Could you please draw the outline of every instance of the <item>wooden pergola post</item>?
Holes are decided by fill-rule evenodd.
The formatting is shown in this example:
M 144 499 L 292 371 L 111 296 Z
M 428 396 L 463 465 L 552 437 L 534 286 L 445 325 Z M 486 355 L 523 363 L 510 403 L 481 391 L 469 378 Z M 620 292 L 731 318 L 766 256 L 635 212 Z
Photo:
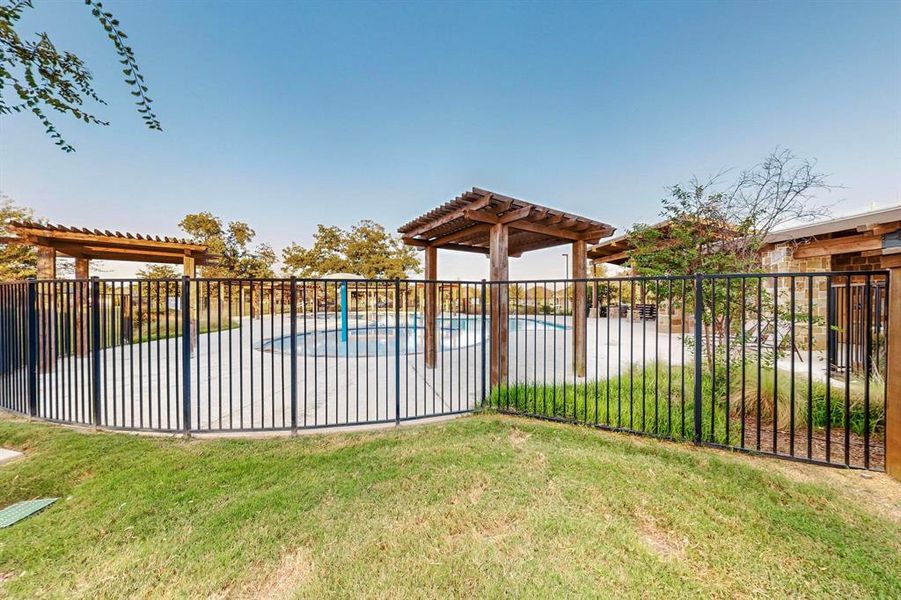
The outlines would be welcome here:
M 186 253 L 182 259 L 183 271 L 183 275 L 189 277 L 193 280 L 189 285 L 192 286 L 190 297 L 190 306 L 189 315 L 182 315 L 182 318 L 187 318 L 189 322 L 190 340 L 190 345 L 192 356 L 195 348 L 198 334 L 197 323 L 195 316 L 195 308 L 198 298 L 199 286 L 195 285 L 193 281 L 196 275 L 196 261 L 193 255 Z
M 75 285 L 74 296 L 75 342 L 76 356 L 83 356 L 87 354 L 89 333 L 87 315 L 89 311 L 88 301 L 89 295 L 88 285 L 90 260 L 82 257 L 75 257 L 75 279 L 79 281 Z
M 572 338 L 573 348 L 572 352 L 574 373 L 578 377 L 584 377 L 586 372 L 587 325 L 586 288 L 586 282 L 575 282 L 573 286 L 573 334 Z M 574 280 L 587 278 L 587 243 L 583 240 L 579 240 L 572 243 L 572 272 Z
M 192 278 L 196 277 L 196 261 L 194 257 L 190 255 L 185 255 L 182 260 L 183 270 L 183 274 Z
M 897 480 L 901 480 L 901 257 L 890 261 L 883 260 L 883 266 L 890 262 L 889 276 L 887 348 L 885 452 L 885 465 L 886 473 Z
M 56 251 L 53 247 L 45 246 L 37 246 L 37 263 L 36 267 L 37 273 L 37 279 L 56 279 Z
M 425 320 L 425 367 L 434 368 L 436 364 L 437 350 L 437 284 L 433 282 L 437 277 L 437 247 L 425 247 L 425 254 Z
M 89 279 L 89 270 L 90 260 L 87 258 L 75 258 L 75 263 L 74 267 L 76 279 Z
M 51 280 L 56 279 L 56 249 L 46 246 L 37 246 L 37 255 L 36 274 L 38 280 Z M 48 372 L 52 371 L 56 361 L 55 335 L 46 335 L 42 341 L 42 348 L 38 355 L 39 363 L 43 372 Z M 38 306 L 41 313 L 39 318 L 45 327 L 53 327 L 52 321 L 54 296 L 52 287 L 44 286 L 42 291 L 39 286 L 40 294 Z
M 490 284 L 490 380 L 492 387 L 500 385 L 506 381 L 508 353 L 508 290 L 507 286 L 508 276 L 508 230 L 506 225 L 501 222 L 491 226 L 489 244 L 490 276 L 490 282 L 500 282 Z

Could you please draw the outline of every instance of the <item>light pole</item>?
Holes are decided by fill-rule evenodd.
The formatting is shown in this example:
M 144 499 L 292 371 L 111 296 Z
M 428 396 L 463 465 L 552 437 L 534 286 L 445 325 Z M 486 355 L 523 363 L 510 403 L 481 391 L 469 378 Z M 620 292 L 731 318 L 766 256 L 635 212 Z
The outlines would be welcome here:
M 569 280 L 569 254 L 567 253 L 563 253 L 562 255 L 565 259 L 565 279 Z

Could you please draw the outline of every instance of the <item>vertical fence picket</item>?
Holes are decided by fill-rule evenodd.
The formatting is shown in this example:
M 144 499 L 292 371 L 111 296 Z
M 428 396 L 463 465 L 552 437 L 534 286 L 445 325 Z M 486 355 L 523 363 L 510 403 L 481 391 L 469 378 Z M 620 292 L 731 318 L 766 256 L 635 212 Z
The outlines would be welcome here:
M 102 352 L 100 343 L 101 337 L 100 308 L 100 280 L 93 276 L 90 280 L 90 315 L 91 343 L 89 348 L 91 361 L 92 417 L 93 425 L 98 428 L 101 424 L 102 402 L 101 364 Z
M 185 435 L 190 435 L 192 409 L 191 405 L 192 399 L 191 364 L 192 343 L 191 338 L 192 333 L 191 322 L 191 278 L 183 275 L 182 281 L 181 302 L 181 359 L 182 381 L 182 427 Z
M 291 414 L 291 429 L 292 433 L 296 434 L 298 428 L 297 415 L 297 403 L 298 399 L 297 394 L 298 389 L 297 348 L 297 278 L 292 276 L 290 280 L 290 321 L 289 325 L 290 329 L 290 341 L 289 345 L 290 351 L 290 392 Z
M 31 418 L 37 415 L 37 358 L 38 354 L 37 315 L 37 282 L 33 278 L 28 280 L 27 285 L 27 395 L 28 414 Z
M 703 322 L 703 278 L 701 274 L 696 274 L 694 289 L 694 359 L 694 407 L 693 411 L 694 425 L 694 442 L 697 444 L 701 443 L 702 413 L 702 377 L 703 373 L 702 366 Z
M 394 331 L 395 387 L 395 424 L 399 426 L 401 418 L 400 408 L 401 398 L 401 371 L 400 366 L 401 362 L 400 345 L 401 332 L 400 327 L 400 282 L 399 278 L 395 278 L 394 283 L 394 321 L 395 319 Z
M 481 318 L 481 391 L 482 404 L 487 401 L 486 378 L 486 371 L 487 367 L 486 356 L 486 349 L 488 344 L 488 340 L 486 336 L 486 282 L 483 278 L 481 282 L 480 296 Z

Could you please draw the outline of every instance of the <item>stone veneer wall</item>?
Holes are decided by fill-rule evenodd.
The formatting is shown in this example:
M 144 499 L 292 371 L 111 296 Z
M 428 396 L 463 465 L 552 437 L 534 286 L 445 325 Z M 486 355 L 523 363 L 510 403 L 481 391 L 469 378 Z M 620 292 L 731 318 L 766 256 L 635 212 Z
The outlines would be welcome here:
M 773 273 L 808 273 L 812 274 L 836 271 L 877 270 L 881 269 L 881 256 L 865 257 L 858 253 L 800 259 L 793 258 L 794 243 L 786 242 L 763 251 L 760 258 L 764 272 Z M 813 325 L 813 350 L 825 351 L 827 342 L 827 299 L 828 293 L 826 277 L 814 277 L 813 282 L 813 315 L 819 322 Z M 795 301 L 797 314 L 806 314 L 810 295 L 808 277 L 795 277 Z M 680 333 L 682 328 L 681 313 L 669 316 L 665 306 L 660 306 L 659 331 L 667 333 Z M 804 352 L 808 346 L 806 321 L 797 320 L 795 334 L 797 347 Z M 779 304 L 787 309 L 790 298 L 791 278 L 779 278 Z M 686 317 L 685 332 L 693 332 L 693 318 L 689 310 Z M 764 289 L 773 292 L 773 279 L 764 279 Z M 851 283 L 862 283 L 864 278 L 859 282 L 854 277 Z M 844 284 L 845 278 L 836 283 Z
M 860 253 L 852 254 L 837 255 L 832 257 L 831 269 L 834 271 L 869 270 L 880 270 L 882 267 L 882 256 L 861 256 Z
M 827 282 L 825 277 L 814 277 L 813 282 L 813 290 L 809 290 L 809 280 L 805 277 L 796 277 L 795 282 L 795 309 L 797 314 L 806 314 L 811 292 L 813 296 L 813 315 L 819 322 L 814 324 L 812 345 L 814 350 L 826 350 L 826 324 L 827 310 Z M 794 243 L 788 242 L 776 246 L 761 253 L 761 264 L 765 272 L 774 273 L 786 272 L 793 273 L 818 273 L 830 271 L 833 267 L 829 256 L 800 259 L 795 259 L 793 255 Z M 806 350 L 808 346 L 806 321 L 798 321 L 795 326 L 796 342 L 799 349 Z M 787 308 L 789 303 L 791 278 L 779 278 L 779 304 Z M 773 287 L 773 280 L 764 279 L 764 288 L 772 293 Z

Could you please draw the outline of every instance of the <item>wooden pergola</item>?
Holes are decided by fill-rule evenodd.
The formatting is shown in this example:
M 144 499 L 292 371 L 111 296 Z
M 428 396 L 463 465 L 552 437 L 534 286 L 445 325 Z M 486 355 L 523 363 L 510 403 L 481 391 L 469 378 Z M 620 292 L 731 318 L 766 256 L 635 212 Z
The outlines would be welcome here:
M 486 254 L 490 261 L 490 282 L 508 282 L 508 258 L 521 256 L 525 252 L 571 243 L 572 274 L 574 279 L 586 278 L 587 245 L 610 235 L 616 230 L 608 224 L 478 188 L 473 188 L 397 229 L 406 244 L 422 248 L 425 253 L 425 281 L 437 280 L 437 252 L 438 248 Z M 508 324 L 508 291 L 506 285 L 490 285 L 491 335 L 490 368 L 491 385 L 498 385 L 504 381 L 507 370 Z M 573 365 L 577 376 L 585 376 L 587 318 L 585 282 L 575 285 L 573 312 Z M 425 309 L 425 364 L 434 368 L 437 354 L 437 287 L 427 283 Z
M 94 230 L 33 222 L 11 222 L 5 227 L 12 236 L 0 238 L 0 242 L 35 246 L 37 250 L 37 278 L 45 280 L 56 279 L 56 260 L 58 253 L 75 259 L 75 279 L 88 279 L 91 259 L 122 261 L 179 264 L 183 266 L 183 274 L 194 278 L 197 265 L 214 264 L 219 257 L 209 253 L 208 246 L 177 238 Z M 75 290 L 75 301 L 80 310 L 75 313 L 75 328 L 82 331 L 76 349 L 78 356 L 86 353 L 88 335 L 86 329 L 88 321 L 84 313 L 87 309 L 84 288 L 77 286 Z M 190 342 L 193 350 L 197 334 L 196 322 L 191 311 L 190 324 L 191 331 Z M 40 310 L 48 310 L 53 298 L 43 297 L 40 304 Z M 43 368 L 52 368 L 52 363 L 47 363 Z
M 602 242 L 595 245 L 588 249 L 588 257 L 594 264 L 611 264 L 620 266 L 628 262 L 630 256 L 630 252 L 634 247 L 628 234 L 625 234 L 607 239 Z M 648 226 L 652 229 L 658 230 L 662 237 L 661 244 L 669 244 L 670 240 L 667 239 L 670 226 L 669 221 L 664 221 Z
M 89 264 L 91 259 L 139 262 L 181 264 L 185 275 L 194 276 L 198 265 L 213 264 L 218 257 L 209 253 L 207 246 L 176 238 L 127 233 L 94 230 L 33 222 L 11 222 L 6 228 L 14 237 L 3 238 L 2 242 L 34 245 L 38 252 L 37 278 L 42 279 L 56 279 L 56 258 L 59 254 L 75 258 L 75 278 L 86 279 L 89 275 Z

